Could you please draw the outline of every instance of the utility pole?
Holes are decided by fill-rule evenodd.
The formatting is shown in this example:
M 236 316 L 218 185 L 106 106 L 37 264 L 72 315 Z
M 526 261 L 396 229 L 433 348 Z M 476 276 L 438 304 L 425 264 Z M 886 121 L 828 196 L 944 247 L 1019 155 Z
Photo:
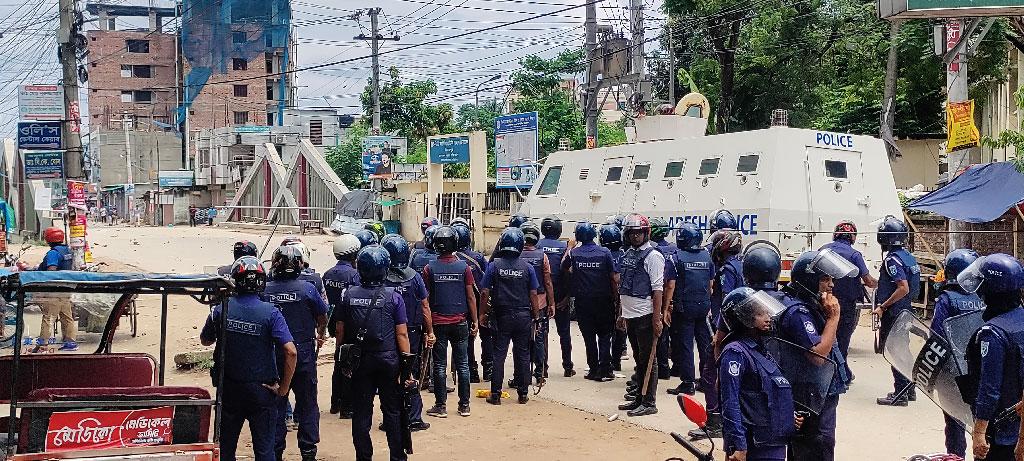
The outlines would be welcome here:
M 83 158 L 82 145 L 80 135 L 80 122 L 77 118 L 79 113 L 79 94 L 76 51 L 73 40 L 73 26 L 76 17 L 75 0 L 59 0 L 59 24 L 58 37 L 59 55 L 62 67 L 62 80 L 64 92 L 65 113 L 66 117 L 63 123 L 64 163 L 65 172 L 68 179 L 84 179 L 84 174 L 82 166 Z
M 132 154 L 131 149 L 129 125 L 132 120 L 127 113 L 123 113 L 120 121 L 122 125 L 125 141 L 125 166 L 126 170 L 125 185 L 125 214 L 126 218 L 130 223 L 132 211 L 132 196 L 129 192 L 130 187 L 133 193 L 134 186 L 131 159 Z
M 597 52 L 598 48 L 597 41 L 597 11 L 595 2 L 590 2 L 586 5 L 585 26 L 585 39 L 586 57 L 588 65 L 588 73 L 585 92 L 586 142 L 586 148 L 595 148 L 597 144 L 597 123 L 598 119 L 597 100 L 600 84 L 598 80 L 598 70 L 603 67 L 603 59 L 598 60 Z
M 182 0 L 178 0 L 175 7 L 177 16 L 179 20 L 179 24 L 177 32 L 175 36 L 176 58 L 175 63 L 177 87 L 177 98 L 178 106 L 181 110 L 180 130 L 181 136 L 181 153 L 182 169 L 189 169 L 188 160 L 189 145 L 188 116 L 189 109 L 185 104 L 186 96 L 187 92 L 185 87 L 184 76 L 185 72 L 183 58 L 183 28 L 181 25 L 181 19 L 183 8 Z
M 379 61 L 380 41 L 398 41 L 400 37 L 396 36 L 383 37 L 379 32 L 378 17 L 383 8 L 375 7 L 366 9 L 371 21 L 371 36 L 360 34 L 354 38 L 358 40 L 371 40 L 372 70 L 372 99 L 373 103 L 372 124 L 372 128 L 371 132 L 376 135 L 380 133 L 380 74 Z
M 675 93 L 676 79 L 676 68 L 673 44 L 672 38 L 673 34 L 671 17 L 666 24 L 667 33 L 668 59 L 669 82 L 668 95 L 668 103 L 675 106 L 677 102 Z
M 644 49 L 644 5 L 643 0 L 630 0 L 630 28 L 633 51 L 631 62 L 631 74 L 635 75 L 637 79 L 635 83 L 635 93 L 641 93 L 645 92 L 644 83 L 645 68 Z M 650 99 L 645 94 L 643 101 Z

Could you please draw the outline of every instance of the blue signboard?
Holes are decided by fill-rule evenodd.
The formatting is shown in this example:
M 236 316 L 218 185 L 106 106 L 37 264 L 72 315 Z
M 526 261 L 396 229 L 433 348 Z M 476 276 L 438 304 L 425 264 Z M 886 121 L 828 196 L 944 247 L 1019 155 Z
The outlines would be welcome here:
M 501 116 L 495 119 L 495 126 L 496 188 L 531 188 L 536 179 L 538 172 L 538 112 L 515 114 Z
M 18 128 L 17 132 L 19 149 L 27 149 L 46 150 L 61 149 L 62 145 L 61 128 L 61 121 L 26 121 L 24 122 L 18 122 Z
M 235 127 L 234 132 L 237 133 L 270 133 L 270 126 L 265 126 L 243 125 Z
M 191 187 L 194 182 L 193 170 L 163 170 L 158 172 L 159 187 Z
M 44 179 L 59 179 L 63 178 L 63 157 L 64 153 L 61 151 L 26 151 L 24 154 L 24 163 L 25 179 L 31 180 Z
M 455 136 L 446 138 L 432 139 L 429 142 L 429 163 L 466 163 L 470 161 L 470 140 L 469 136 Z

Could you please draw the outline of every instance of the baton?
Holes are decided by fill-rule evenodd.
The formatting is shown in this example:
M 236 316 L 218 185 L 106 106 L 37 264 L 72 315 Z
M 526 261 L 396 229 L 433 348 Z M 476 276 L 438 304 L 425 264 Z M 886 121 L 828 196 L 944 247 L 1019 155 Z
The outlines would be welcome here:
M 262 260 L 262 256 L 267 248 L 277 229 L 279 224 L 279 220 L 275 220 L 275 223 L 271 233 L 268 237 L 264 245 L 259 254 L 259 259 Z

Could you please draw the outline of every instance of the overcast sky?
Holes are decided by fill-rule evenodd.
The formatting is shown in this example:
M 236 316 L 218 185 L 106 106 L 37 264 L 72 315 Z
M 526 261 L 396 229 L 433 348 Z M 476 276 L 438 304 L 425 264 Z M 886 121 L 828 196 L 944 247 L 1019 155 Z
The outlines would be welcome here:
M 585 8 L 581 7 L 553 15 L 458 38 L 446 38 L 582 4 L 580 0 L 292 0 L 293 22 L 298 48 L 297 64 L 299 68 L 318 64 L 349 61 L 321 69 L 300 72 L 297 78 L 299 107 L 335 107 L 341 113 L 361 113 L 358 98 L 370 74 L 370 59 L 358 59 L 370 55 L 370 44 L 353 38 L 361 33 L 369 34 L 370 21 L 366 13 L 356 20 L 348 18 L 360 7 L 376 6 L 384 9 L 380 22 L 383 34 L 400 36 L 399 42 L 386 42 L 382 48 L 381 67 L 400 66 L 404 80 L 431 79 L 438 83 L 439 93 L 430 101 L 451 103 L 456 106 L 473 100 L 477 85 L 498 74 L 502 79 L 484 84 L 480 99 L 503 97 L 509 73 L 518 67 L 519 58 L 532 54 L 548 57 L 563 49 L 582 46 Z M 0 136 L 12 136 L 17 116 L 17 84 L 56 83 L 60 76 L 54 34 L 57 23 L 57 0 L 0 0 Z M 597 6 L 600 21 L 628 31 L 628 0 L 605 0 Z M 661 0 L 645 0 L 648 15 L 661 18 Z M 647 38 L 660 32 L 661 21 L 647 22 Z M 107 0 L 112 3 L 145 3 L 149 0 Z M 122 22 L 117 28 L 138 27 L 146 24 Z M 442 39 L 439 43 L 402 49 Z

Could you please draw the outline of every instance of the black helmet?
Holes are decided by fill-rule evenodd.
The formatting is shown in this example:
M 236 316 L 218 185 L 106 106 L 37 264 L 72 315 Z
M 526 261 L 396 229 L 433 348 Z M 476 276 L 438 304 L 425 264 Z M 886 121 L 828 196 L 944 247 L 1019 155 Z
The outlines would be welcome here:
M 622 245 L 622 232 L 620 227 L 616 224 L 612 223 L 601 225 L 599 233 L 599 238 L 601 246 L 605 247 L 613 251 L 616 251 L 620 249 Z
M 458 250 L 466 250 L 470 248 L 472 243 L 471 238 L 471 233 L 470 229 L 467 225 L 461 224 L 452 224 L 452 228 L 456 233 L 458 237 Z
M 823 276 L 828 276 L 834 279 L 849 277 L 857 274 L 859 270 L 855 265 L 832 250 L 827 248 L 819 251 L 806 251 L 796 258 L 791 271 L 791 285 L 795 288 L 795 295 L 807 299 L 812 297 L 816 298 L 819 294 L 819 284 Z
M 257 257 L 253 256 L 244 256 L 237 259 L 232 265 L 230 271 L 231 276 L 235 283 L 236 288 L 239 293 L 259 293 L 264 291 L 266 285 L 267 275 L 261 263 Z
M 356 264 L 362 286 L 373 287 L 382 285 L 387 274 L 391 263 L 389 253 L 381 245 L 370 245 L 361 249 L 356 259 Z
M 775 290 L 778 286 L 778 281 L 782 268 L 780 251 L 770 242 L 761 240 L 753 242 L 747 246 L 743 254 L 742 274 L 746 286 L 757 289 L 766 289 Z
M 431 217 L 427 217 L 423 219 L 420 225 L 421 229 L 421 232 L 425 233 L 428 228 L 433 226 L 437 226 L 440 222 L 435 218 Z
M 561 236 L 562 230 L 562 224 L 560 219 L 554 216 L 550 216 L 543 219 L 540 227 L 541 233 L 545 238 L 552 239 L 557 239 Z
M 676 229 L 676 244 L 680 249 L 689 250 L 700 250 L 703 239 L 703 234 L 697 225 L 691 222 L 684 222 Z
M 298 277 L 304 268 L 303 261 L 303 255 L 300 249 L 293 245 L 285 245 L 277 248 L 274 252 L 272 259 L 272 268 L 274 277 L 279 277 L 294 278 Z
M 593 242 L 597 234 L 595 226 L 588 221 L 579 221 L 575 227 L 574 236 L 577 242 L 584 243 Z
M 509 227 L 504 230 L 499 238 L 498 247 L 498 255 L 501 257 L 515 257 L 520 255 L 523 249 L 525 240 L 524 233 L 520 228 L 515 228 Z
M 258 250 L 255 244 L 249 241 L 242 240 L 234 243 L 233 248 L 233 255 L 235 260 L 244 256 L 258 256 Z
M 424 231 L 424 246 L 430 250 L 434 250 L 433 242 L 433 238 L 436 232 L 440 227 L 439 225 L 433 225 L 429 227 Z
M 710 250 L 712 257 L 716 264 L 722 264 L 732 256 L 739 254 L 742 248 L 742 238 L 739 232 L 733 231 L 726 229 L 720 229 L 710 236 Z
M 727 294 L 722 301 L 722 318 L 731 331 L 750 331 L 756 329 L 758 316 L 765 316 L 769 322 L 784 311 L 785 307 L 780 301 L 764 292 L 755 290 L 749 287 L 739 287 Z
M 519 227 L 522 223 L 527 221 L 530 218 L 520 213 L 518 213 L 512 216 L 511 216 L 508 222 L 508 227 Z
M 721 209 L 714 212 L 710 221 L 710 230 L 714 231 L 722 229 L 737 229 L 738 227 L 737 221 L 734 215 L 729 210 Z
M 668 223 L 663 217 L 653 217 L 650 219 L 651 233 L 651 240 L 658 241 L 664 240 L 668 235 L 670 231 Z
M 535 245 L 540 239 L 541 232 L 537 225 L 531 221 L 527 221 L 520 225 L 519 229 L 522 233 L 524 237 L 525 244 L 531 245 Z
M 361 247 L 365 247 L 371 245 L 377 244 L 379 241 L 376 234 L 372 231 L 367 229 L 363 229 L 354 233 L 355 237 L 359 239 Z
M 458 249 L 458 235 L 454 229 L 449 226 L 442 226 L 436 230 L 433 236 L 432 243 L 436 252 L 443 255 L 452 254 Z
M 906 223 L 890 215 L 885 217 L 878 227 L 877 242 L 884 247 L 891 246 L 901 247 L 906 245 L 908 240 L 909 232 Z
M 408 267 L 410 259 L 410 249 L 407 241 L 402 236 L 395 234 L 387 234 L 382 241 L 381 246 L 388 252 L 390 259 L 390 267 L 397 269 L 404 269 Z

